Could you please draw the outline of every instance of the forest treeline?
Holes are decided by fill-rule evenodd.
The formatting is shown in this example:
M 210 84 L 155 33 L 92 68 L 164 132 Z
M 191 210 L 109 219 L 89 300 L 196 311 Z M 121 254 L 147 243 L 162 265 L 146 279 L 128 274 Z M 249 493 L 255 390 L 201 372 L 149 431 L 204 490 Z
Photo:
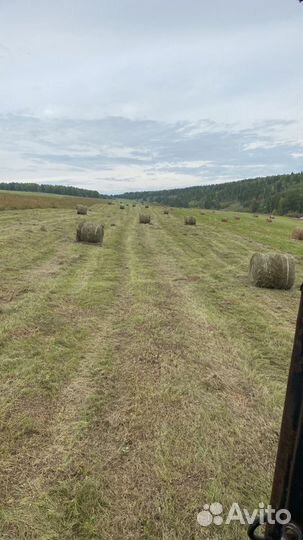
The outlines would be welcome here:
M 155 191 L 145 191 L 125 193 L 118 198 L 136 199 L 164 205 L 189 208 L 196 207 L 211 209 L 221 209 L 240 210 L 264 213 L 275 213 L 283 215 L 303 215 L 303 172 L 250 179 L 206 186 L 198 186 L 186 188 Z M 91 190 L 70 186 L 54 185 L 20 182 L 1 182 L 0 190 L 32 192 L 98 198 L 107 198 L 96 190 Z
M 243 180 L 214 185 L 155 191 L 125 193 L 122 197 L 159 203 L 165 205 L 179 207 L 197 207 L 209 209 L 221 209 L 242 210 L 254 212 L 296 215 L 303 214 L 303 172 Z
M 53 185 L 32 183 L 16 182 L 2 182 L 0 185 L 0 190 L 16 191 L 29 192 L 46 193 L 62 195 L 66 195 L 82 197 L 97 198 L 105 197 L 95 190 L 90 190 L 71 186 Z

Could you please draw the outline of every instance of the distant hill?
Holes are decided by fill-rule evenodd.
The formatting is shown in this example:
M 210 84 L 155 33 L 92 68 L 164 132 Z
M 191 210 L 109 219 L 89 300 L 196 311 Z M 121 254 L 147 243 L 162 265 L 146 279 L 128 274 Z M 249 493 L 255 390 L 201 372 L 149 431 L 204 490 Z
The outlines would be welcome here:
M 97 191 L 74 187 L 72 186 L 52 185 L 32 183 L 16 182 L 0 182 L 0 190 L 13 191 L 17 191 L 37 193 L 47 193 L 68 196 L 91 198 L 106 198 L 106 196 L 102 195 Z
M 139 199 L 164 205 L 179 207 L 196 207 L 212 209 L 220 209 L 241 210 L 254 212 L 296 215 L 303 214 L 303 172 L 257 178 L 231 182 L 222 184 L 156 191 L 152 191 L 125 193 L 122 197 L 130 199 Z

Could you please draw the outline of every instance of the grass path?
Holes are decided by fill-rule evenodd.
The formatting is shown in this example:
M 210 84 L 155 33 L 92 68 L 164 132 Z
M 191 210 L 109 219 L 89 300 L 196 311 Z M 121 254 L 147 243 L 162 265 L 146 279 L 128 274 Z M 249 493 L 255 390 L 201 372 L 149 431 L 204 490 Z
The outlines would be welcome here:
M 8 236 L 2 241 L 6 256 L 1 262 L 4 279 L 1 289 L 1 388 L 0 401 L 1 423 L 0 538 L 136 540 L 197 540 L 210 534 L 197 525 L 196 516 L 205 502 L 219 501 L 227 508 L 233 501 L 252 509 L 262 500 L 268 501 L 298 299 L 298 288 L 290 292 L 255 290 L 246 282 L 247 264 L 251 251 L 280 246 L 296 254 L 299 272 L 303 267 L 298 247 L 289 240 L 288 229 L 291 225 L 282 218 L 274 224 L 286 238 L 283 242 L 274 229 L 269 238 L 262 222 L 255 225 L 251 216 L 242 216 L 241 221 L 223 228 L 217 215 L 198 216 L 198 227 L 184 227 L 180 209 L 164 216 L 161 209 L 151 209 L 153 225 L 138 225 L 139 208 L 100 205 L 92 208 L 91 219 L 104 222 L 107 228 L 103 248 L 74 244 L 73 239 L 77 218 L 68 210 L 33 210 L 20 213 L 20 225 L 3 215 Z M 217 537 L 244 538 L 245 529 L 222 527 L 216 531 Z M 21 233 L 25 226 L 30 229 L 23 267 L 24 241 Z M 48 231 L 39 230 L 44 223 Z

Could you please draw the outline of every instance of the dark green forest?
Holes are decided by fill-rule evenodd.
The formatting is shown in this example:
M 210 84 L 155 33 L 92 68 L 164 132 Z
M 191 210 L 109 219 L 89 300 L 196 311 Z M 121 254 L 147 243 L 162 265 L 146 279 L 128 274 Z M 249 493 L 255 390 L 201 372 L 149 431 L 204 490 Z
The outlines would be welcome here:
M 136 199 L 178 207 L 197 207 L 209 209 L 227 209 L 266 213 L 274 213 L 282 215 L 303 215 L 303 172 L 257 178 L 214 185 L 155 191 L 124 193 L 122 197 L 130 199 Z
M 30 183 L 9 182 L 9 183 L 2 182 L 0 185 L 0 190 L 17 191 L 27 192 L 42 193 L 46 193 L 64 195 L 83 197 L 96 198 L 104 197 L 98 191 L 79 188 L 71 186 L 53 185 Z
M 170 206 L 190 208 L 195 207 L 210 209 L 225 209 L 266 213 L 274 213 L 282 215 L 303 215 L 303 172 L 230 182 L 222 184 L 156 191 L 145 191 L 125 193 L 116 197 L 134 199 Z M 19 191 L 67 195 L 83 197 L 106 198 L 97 191 L 69 186 L 52 185 L 32 183 L 2 182 L 0 186 L 0 190 Z

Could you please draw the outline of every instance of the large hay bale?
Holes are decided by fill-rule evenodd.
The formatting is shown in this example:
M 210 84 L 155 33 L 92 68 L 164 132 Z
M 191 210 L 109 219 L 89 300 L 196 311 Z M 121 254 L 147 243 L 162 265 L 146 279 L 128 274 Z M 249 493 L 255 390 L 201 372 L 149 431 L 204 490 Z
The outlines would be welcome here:
M 268 218 L 265 220 L 269 223 L 272 223 L 272 219 Z
M 184 224 L 187 225 L 196 225 L 196 218 L 193 216 L 188 216 L 184 218 Z
M 140 214 L 139 219 L 139 223 L 142 224 L 150 224 L 151 222 L 151 217 L 150 215 L 146 215 Z
M 101 245 L 103 241 L 104 233 L 104 226 L 100 224 L 91 223 L 87 222 L 82 222 L 77 226 L 76 239 L 79 242 L 93 243 Z
M 251 258 L 249 268 L 249 276 L 251 283 L 258 287 L 277 289 L 289 289 L 293 286 L 295 278 L 295 262 L 292 256 L 284 254 L 268 254 L 256 253 Z
M 292 234 L 292 238 L 298 240 L 303 240 L 303 229 L 300 229 L 298 228 L 294 230 Z
M 234 216 L 235 221 L 236 220 L 240 220 L 240 217 L 238 216 Z
M 136 204 L 132 204 L 132 207 L 136 207 Z
M 166 209 L 162 212 L 166 215 L 170 214 L 168 213 L 170 212 Z
M 125 207 L 123 204 L 122 204 L 120 204 L 120 208 L 121 210 L 126 208 Z
M 228 221 L 228 219 L 226 218 L 222 218 L 221 221 L 225 223 L 229 222 Z
M 77 214 L 83 215 L 87 215 L 88 209 L 86 206 L 82 205 L 77 205 Z
M 145 208 L 149 208 L 149 205 L 147 204 L 146 203 Z

